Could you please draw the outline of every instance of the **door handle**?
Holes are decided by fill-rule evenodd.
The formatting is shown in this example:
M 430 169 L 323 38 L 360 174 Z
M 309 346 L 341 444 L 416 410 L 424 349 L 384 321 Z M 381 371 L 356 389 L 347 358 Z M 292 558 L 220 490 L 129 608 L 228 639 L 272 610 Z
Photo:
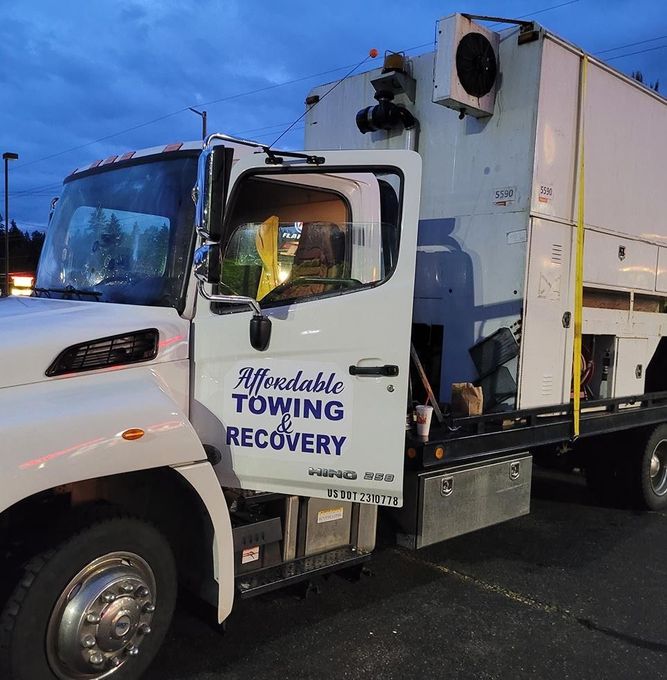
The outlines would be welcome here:
M 360 367 L 352 364 L 349 368 L 350 375 L 357 376 L 381 376 L 394 377 L 399 375 L 399 367 L 396 365 L 372 366 L 366 366 Z

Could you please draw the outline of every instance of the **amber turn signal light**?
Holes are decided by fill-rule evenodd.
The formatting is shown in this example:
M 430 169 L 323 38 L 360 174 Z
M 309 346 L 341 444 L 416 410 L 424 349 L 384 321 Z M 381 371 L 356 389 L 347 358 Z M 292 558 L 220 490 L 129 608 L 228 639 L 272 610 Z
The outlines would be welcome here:
M 129 441 L 133 441 L 139 439 L 144 436 L 145 432 L 139 428 L 131 428 L 121 433 L 122 438 Z

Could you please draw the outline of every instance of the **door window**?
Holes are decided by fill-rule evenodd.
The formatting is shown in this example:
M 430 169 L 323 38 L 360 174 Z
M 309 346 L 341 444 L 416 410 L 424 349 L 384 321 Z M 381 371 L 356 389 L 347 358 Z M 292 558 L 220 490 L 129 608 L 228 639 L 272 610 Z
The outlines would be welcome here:
M 250 296 L 267 306 L 308 301 L 320 297 L 346 293 L 380 283 L 388 278 L 394 270 L 398 252 L 398 177 L 388 172 L 326 175 L 301 174 L 279 179 L 254 176 L 243 181 L 237 194 L 228 223 L 228 236 L 222 262 L 221 292 Z

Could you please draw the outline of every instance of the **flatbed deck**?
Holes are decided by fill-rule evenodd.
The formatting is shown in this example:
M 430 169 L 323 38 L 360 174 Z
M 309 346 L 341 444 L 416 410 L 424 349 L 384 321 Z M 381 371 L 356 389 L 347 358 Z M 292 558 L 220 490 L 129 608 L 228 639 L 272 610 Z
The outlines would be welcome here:
M 573 404 L 563 404 L 530 409 L 509 411 L 462 418 L 447 418 L 443 424 L 433 423 L 429 439 L 421 442 L 412 432 L 406 434 L 406 451 L 413 449 L 415 455 L 407 455 L 408 467 L 426 469 L 482 459 L 497 455 L 535 449 L 542 446 L 573 442 Z M 618 398 L 582 402 L 580 425 L 580 438 L 631 429 L 667 421 L 667 391 Z

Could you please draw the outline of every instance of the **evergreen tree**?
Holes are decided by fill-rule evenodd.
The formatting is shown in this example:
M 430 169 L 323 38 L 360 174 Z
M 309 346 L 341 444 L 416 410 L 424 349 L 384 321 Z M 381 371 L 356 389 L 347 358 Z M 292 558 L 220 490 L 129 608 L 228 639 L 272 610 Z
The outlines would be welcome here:
M 642 84 L 644 84 L 651 89 L 657 92 L 659 91 L 659 80 L 655 80 L 653 83 L 645 82 L 644 77 L 641 71 L 633 71 L 630 76 Z
M 35 231 L 31 232 L 21 230 L 13 218 L 10 223 L 9 234 L 10 268 L 12 273 L 35 273 L 45 236 L 44 232 Z M 0 213 L 0 283 L 4 283 L 5 265 L 5 222 Z
M 88 221 L 88 232 L 92 235 L 99 235 L 106 223 L 104 211 L 99 205 L 91 214 Z
M 109 242 L 117 246 L 122 242 L 123 232 L 121 224 L 115 213 L 111 213 L 111 214 L 105 225 L 105 236 Z

